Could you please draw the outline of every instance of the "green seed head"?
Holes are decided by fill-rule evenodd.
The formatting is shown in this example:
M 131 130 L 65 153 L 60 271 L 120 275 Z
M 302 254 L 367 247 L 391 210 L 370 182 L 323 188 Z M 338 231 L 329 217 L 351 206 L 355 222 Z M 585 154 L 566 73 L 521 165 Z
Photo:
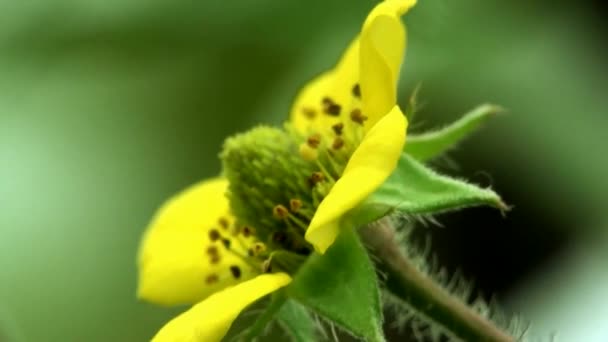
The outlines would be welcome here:
M 242 223 L 256 227 L 257 235 L 264 240 L 268 239 L 273 232 L 284 230 L 284 224 L 276 215 L 276 206 L 280 205 L 285 208 L 290 208 L 290 200 L 297 199 L 306 202 L 312 202 L 312 193 L 309 178 L 317 169 L 314 163 L 305 160 L 300 156 L 299 149 L 302 138 L 290 132 L 276 128 L 262 126 L 227 139 L 220 157 L 223 163 L 224 173 L 230 183 L 228 195 L 233 213 Z
M 293 272 L 314 249 L 305 239 L 305 233 L 319 205 L 341 176 L 348 161 L 362 134 L 360 125 L 354 121 L 346 124 L 338 123 L 326 130 L 311 131 L 304 135 L 288 126 L 283 129 L 261 126 L 226 139 L 220 156 L 223 164 L 224 176 L 229 180 L 228 197 L 232 213 L 236 218 L 236 225 L 243 228 L 243 235 L 255 234 L 255 238 L 265 246 L 262 250 L 248 249 L 248 255 L 252 257 L 264 258 L 263 268 L 267 270 L 280 269 Z

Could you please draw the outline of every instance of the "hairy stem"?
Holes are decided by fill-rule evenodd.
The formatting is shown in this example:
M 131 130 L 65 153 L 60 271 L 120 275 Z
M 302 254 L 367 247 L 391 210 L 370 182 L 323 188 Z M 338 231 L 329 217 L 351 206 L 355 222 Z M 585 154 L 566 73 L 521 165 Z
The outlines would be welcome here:
M 394 235 L 395 235 L 389 219 L 384 219 L 379 222 L 362 229 L 361 234 L 366 245 L 379 259 L 380 266 L 387 275 L 387 286 L 390 291 L 417 311 L 435 323 L 440 325 L 454 337 L 467 341 L 490 341 L 501 342 L 514 341 L 515 339 L 501 330 L 489 320 L 479 314 L 465 303 L 453 296 L 433 280 L 414 266 L 401 251 Z

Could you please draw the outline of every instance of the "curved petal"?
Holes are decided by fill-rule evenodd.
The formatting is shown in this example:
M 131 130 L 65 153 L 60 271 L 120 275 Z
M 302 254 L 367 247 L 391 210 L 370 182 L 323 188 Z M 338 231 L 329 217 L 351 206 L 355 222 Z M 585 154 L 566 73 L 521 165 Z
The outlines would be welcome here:
M 292 279 L 285 273 L 259 275 L 255 278 L 224 290 L 213 295 L 172 320 L 163 327 L 153 339 L 153 342 L 194 342 L 199 341 L 212 342 L 221 341 L 233 322 L 242 310 L 260 298 L 290 283 Z
M 339 219 L 348 211 L 354 208 L 381 185 L 395 169 L 405 143 L 407 120 L 397 105 L 377 123 L 366 135 L 361 144 L 355 151 L 349 161 L 342 176 L 336 183 L 328 194 L 319 205 L 307 231 L 305 237 L 315 248 L 319 253 L 324 253 L 334 241 L 339 233 Z
M 290 119 L 297 130 L 303 133 L 328 127 L 339 121 L 343 121 L 342 116 L 350 113 L 352 109 L 363 106 L 363 113 L 370 119 L 365 127 L 371 127 L 396 104 L 396 86 L 405 48 L 405 28 L 399 17 L 415 4 L 416 0 L 386 0 L 375 7 L 368 16 L 364 24 L 360 35 L 348 47 L 335 68 L 315 78 L 301 90 L 295 100 L 291 110 Z M 327 115 L 324 111 L 323 98 L 328 98 L 341 107 L 340 114 Z M 359 91 L 354 91 L 357 85 Z
M 195 303 L 211 294 L 228 286 L 250 278 L 255 274 L 253 269 L 236 256 L 226 253 L 220 243 L 210 241 L 209 232 L 213 227 L 221 231 L 219 219 L 230 220 L 228 199 L 224 196 L 228 183 L 225 179 L 211 179 L 194 185 L 166 202 L 158 211 L 143 237 L 138 256 L 139 277 L 138 284 L 138 297 L 159 304 L 170 305 Z M 230 266 L 239 268 L 238 278 L 230 271 Z M 212 245 L 215 252 L 213 261 L 208 251 Z
M 396 102 L 397 81 L 406 46 L 406 30 L 399 17 L 415 4 L 416 0 L 387 0 L 377 5 L 368 16 L 363 26 L 360 39 L 360 85 L 362 96 L 363 113 L 369 117 L 367 127 L 371 127 L 392 109 Z
M 335 68 L 318 76 L 304 86 L 297 96 L 292 106 L 290 117 L 291 122 L 298 131 L 302 133 L 307 133 L 309 129 L 317 130 L 329 127 L 339 121 L 342 116 L 353 101 L 352 89 L 358 83 L 359 75 L 359 40 L 355 39 L 345 51 Z M 327 97 L 340 106 L 341 109 L 339 115 L 329 115 L 324 112 L 323 105 L 323 99 Z

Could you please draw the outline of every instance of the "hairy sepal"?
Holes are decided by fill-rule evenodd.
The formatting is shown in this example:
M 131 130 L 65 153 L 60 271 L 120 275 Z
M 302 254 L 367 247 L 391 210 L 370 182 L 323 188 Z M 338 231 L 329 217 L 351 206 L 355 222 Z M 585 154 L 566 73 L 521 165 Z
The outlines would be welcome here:
M 315 254 L 301 267 L 290 286 L 286 289 L 289 296 L 311 309 L 329 322 L 337 325 L 353 335 L 369 341 L 384 341 L 382 329 L 382 312 L 378 285 L 374 268 L 365 249 L 362 245 L 354 229 L 343 229 L 337 240 L 327 251 L 324 255 Z
M 396 170 L 380 188 L 366 199 L 364 203 L 350 213 L 349 219 L 352 224 L 361 226 L 393 213 L 398 213 L 415 215 L 422 214 L 434 214 L 468 207 L 488 205 L 506 212 L 509 208 L 495 192 L 490 189 L 485 189 L 465 181 L 449 177 L 438 173 L 416 160 L 410 155 L 403 153 Z
M 426 161 L 441 155 L 457 145 L 457 144 L 477 130 L 490 118 L 503 111 L 501 107 L 489 104 L 483 104 L 465 114 L 458 120 L 438 130 L 415 135 L 416 134 L 409 134 L 407 143 L 404 149 L 405 152 L 414 158 L 421 161 Z

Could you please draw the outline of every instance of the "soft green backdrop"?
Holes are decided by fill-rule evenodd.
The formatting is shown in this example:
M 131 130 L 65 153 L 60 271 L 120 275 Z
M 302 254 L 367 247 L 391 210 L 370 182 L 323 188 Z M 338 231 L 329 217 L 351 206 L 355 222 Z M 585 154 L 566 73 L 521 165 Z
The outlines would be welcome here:
M 373 2 L 368 0 L 253 1 L 58 1 L 0 2 L 0 341 L 139 341 L 149 339 L 160 326 L 181 309 L 164 309 L 135 301 L 136 272 L 134 260 L 140 235 L 156 207 L 167 197 L 190 184 L 220 172 L 216 157 L 224 137 L 261 121 L 278 123 L 285 117 L 292 99 L 301 83 L 332 64 L 355 33 Z M 486 170 L 511 197 L 506 200 L 532 214 L 516 222 L 525 231 L 535 232 L 539 215 L 561 224 L 542 228 L 569 241 L 531 274 L 503 286 L 509 308 L 533 318 L 541 335 L 559 329 L 568 340 L 603 340 L 608 332 L 591 318 L 606 317 L 608 274 L 605 267 L 608 224 L 605 214 L 608 166 L 605 149 L 608 118 L 605 30 L 591 2 L 542 1 L 420 0 L 420 4 L 407 18 L 410 42 L 400 93 L 403 101 L 416 84 L 422 81 L 425 110 L 413 129 L 445 123 L 481 101 L 491 101 L 507 107 L 511 113 L 499 118 L 453 155 L 463 163 L 463 176 Z M 477 175 L 476 181 L 492 183 L 487 177 Z

